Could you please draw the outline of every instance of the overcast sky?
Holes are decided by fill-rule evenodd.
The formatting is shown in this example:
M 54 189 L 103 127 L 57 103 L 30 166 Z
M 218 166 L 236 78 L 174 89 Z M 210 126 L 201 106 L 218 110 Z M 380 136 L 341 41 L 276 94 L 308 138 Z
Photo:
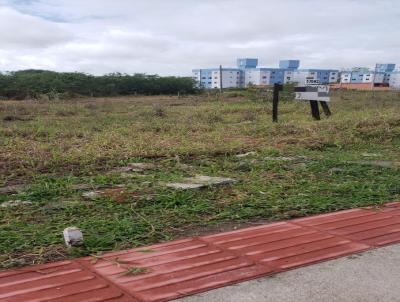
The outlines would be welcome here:
M 336 68 L 358 66 L 372 67 L 376 62 L 400 63 L 400 0 L 394 0 L 185 0 L 0 0 L 0 71 L 32 68 L 62 71 L 80 71 L 98 74 L 113 72 L 158 74 L 163 75 L 190 75 L 191 69 L 222 65 L 227 67 L 234 66 L 237 57 L 258 57 L 262 66 L 275 67 L 280 59 L 301 59 L 301 68 L 316 67 Z

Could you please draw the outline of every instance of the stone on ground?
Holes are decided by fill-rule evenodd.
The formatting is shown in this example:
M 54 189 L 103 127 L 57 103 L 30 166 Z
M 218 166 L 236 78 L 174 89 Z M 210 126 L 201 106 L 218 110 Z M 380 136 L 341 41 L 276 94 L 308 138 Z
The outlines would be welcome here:
M 210 185 L 221 185 L 230 184 L 235 182 L 237 181 L 231 178 L 217 177 L 203 176 L 199 175 L 192 178 L 188 178 L 187 180 L 191 183 L 202 184 L 209 186 Z
M 223 185 L 230 184 L 236 182 L 236 180 L 229 178 L 204 176 L 198 175 L 198 176 L 190 178 L 186 178 L 183 183 L 169 183 L 165 186 L 172 188 L 179 189 L 195 189 L 202 188 L 210 186 Z
M 203 188 L 207 186 L 203 184 L 179 183 L 169 183 L 165 185 L 170 188 L 186 190 L 187 189 L 194 189 Z
M 15 200 L 9 200 L 11 201 L 6 201 L 2 203 L 1 202 L 1 207 L 4 208 L 15 207 L 27 205 L 31 205 L 32 203 L 31 201 Z
M 83 243 L 83 235 L 80 229 L 76 227 L 69 227 L 64 229 L 63 234 L 66 245 L 69 247 L 81 246 Z

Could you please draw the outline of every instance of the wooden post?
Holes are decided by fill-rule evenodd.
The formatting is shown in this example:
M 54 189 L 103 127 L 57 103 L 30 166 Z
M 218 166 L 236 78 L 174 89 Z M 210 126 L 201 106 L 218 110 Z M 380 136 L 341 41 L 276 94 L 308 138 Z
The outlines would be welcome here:
M 318 101 L 310 100 L 311 111 L 312 117 L 316 120 L 320 120 L 320 114 L 318 105 Z
M 278 122 L 278 110 L 279 96 L 279 92 L 282 88 L 282 85 L 278 84 L 274 84 L 273 91 L 273 122 Z
M 327 102 L 325 102 L 321 101 L 320 103 L 322 108 L 324 112 L 327 117 L 331 116 L 332 114 L 329 107 Z

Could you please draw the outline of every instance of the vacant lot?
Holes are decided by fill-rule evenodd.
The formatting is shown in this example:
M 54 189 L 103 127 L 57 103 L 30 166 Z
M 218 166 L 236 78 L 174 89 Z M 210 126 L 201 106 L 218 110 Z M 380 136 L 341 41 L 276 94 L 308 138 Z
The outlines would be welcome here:
M 207 96 L 171 97 L 135 97 L 100 99 L 83 99 L 59 102 L 0 101 L 0 268 L 35 263 L 115 249 L 122 249 L 193 234 L 231 228 L 242 225 L 302 216 L 354 207 L 377 204 L 400 199 L 400 93 L 387 93 L 345 92 L 336 94 L 331 105 L 333 116 L 318 122 L 311 120 L 308 103 L 283 102 L 280 107 L 280 123 L 271 123 L 271 103 L 261 101 L 249 93 L 227 93 L 224 97 Z M 238 181 L 234 184 L 195 190 L 176 190 L 165 187 L 166 182 L 177 182 L 194 175 L 220 176 L 233 178 Z M 67 226 L 78 226 L 84 231 L 85 246 L 68 250 L 63 246 L 62 231 Z M 129 163 L 151 163 L 143 169 L 128 169 Z M 4 206 L 10 200 L 30 201 L 18 206 Z M 98 191 L 97 196 L 83 197 L 89 191 Z M 248 156 L 235 156 L 252 151 Z

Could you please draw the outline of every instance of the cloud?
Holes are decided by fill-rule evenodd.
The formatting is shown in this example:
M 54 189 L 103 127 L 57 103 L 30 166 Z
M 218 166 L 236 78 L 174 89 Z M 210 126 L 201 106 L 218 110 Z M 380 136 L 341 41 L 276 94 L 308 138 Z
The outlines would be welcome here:
M 22 14 L 14 10 L 6 8 L 0 8 L 0 25 L 1 31 L 0 35 L 1 45 L 0 47 L 2 50 L 7 49 L 33 48 L 32 49 L 42 48 L 41 49 L 49 47 L 53 45 L 64 43 L 73 38 L 73 35 L 64 30 L 58 26 L 37 18 L 27 15 Z
M 189 75 L 192 68 L 222 65 L 233 66 L 237 57 L 259 57 L 263 66 L 277 66 L 279 59 L 294 58 L 302 60 L 302 67 L 322 67 L 333 68 L 357 66 L 372 66 L 377 62 L 400 62 L 398 51 L 400 42 L 395 39 L 400 23 L 400 2 L 395 0 L 336 0 L 287 0 L 283 1 L 261 0 L 205 0 L 201 1 L 191 0 L 112 0 L 58 0 L 10 1 L 0 0 L 0 55 L 0 70 L 27 68 L 47 68 L 59 70 L 92 72 L 97 74 L 117 71 L 130 73 L 141 72 L 180 75 Z

